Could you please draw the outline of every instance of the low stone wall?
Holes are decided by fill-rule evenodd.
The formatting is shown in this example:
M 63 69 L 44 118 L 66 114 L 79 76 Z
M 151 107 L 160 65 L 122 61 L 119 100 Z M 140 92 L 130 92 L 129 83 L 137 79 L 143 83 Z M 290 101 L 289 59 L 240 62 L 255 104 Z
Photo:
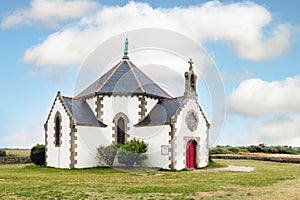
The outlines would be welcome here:
M 10 156 L 6 156 L 4 157 L 0 157 L 0 164 L 5 164 L 20 163 L 31 163 L 31 161 L 30 157 L 20 157 Z
M 215 155 L 211 155 L 211 158 L 214 159 L 234 159 L 251 160 L 269 161 L 276 162 L 293 163 L 300 163 L 300 158 L 288 158 L 272 157 L 268 157 L 250 156 L 229 156 Z

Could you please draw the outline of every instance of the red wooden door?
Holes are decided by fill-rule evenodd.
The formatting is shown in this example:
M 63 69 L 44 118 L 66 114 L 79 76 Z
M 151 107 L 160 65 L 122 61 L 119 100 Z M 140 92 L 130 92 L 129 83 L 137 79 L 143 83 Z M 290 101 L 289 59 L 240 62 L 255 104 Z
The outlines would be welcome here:
M 195 168 L 195 145 L 194 141 L 189 141 L 187 145 L 186 152 L 186 168 Z

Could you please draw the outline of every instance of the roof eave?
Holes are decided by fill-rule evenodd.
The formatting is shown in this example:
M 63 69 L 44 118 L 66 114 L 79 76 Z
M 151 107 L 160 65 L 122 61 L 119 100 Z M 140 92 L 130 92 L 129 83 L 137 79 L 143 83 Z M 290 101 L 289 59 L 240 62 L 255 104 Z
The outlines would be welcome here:
M 53 110 L 55 104 L 57 100 L 61 100 L 60 101 L 63 107 L 70 119 L 72 124 L 76 124 L 77 123 L 76 120 L 68 108 L 65 102 L 63 97 L 62 96 L 60 91 L 58 91 L 56 96 L 55 97 L 54 102 L 52 104 L 51 109 L 48 115 L 45 123 L 44 124 L 44 129 L 47 125 Z
M 154 126 L 158 126 L 169 125 L 172 123 L 168 122 L 164 122 L 166 123 L 161 123 L 153 124 L 149 123 L 151 124 L 140 124 L 140 123 L 133 125 L 136 127 L 143 127 Z
M 82 96 L 79 97 L 82 98 L 88 98 L 93 97 L 98 95 L 111 96 L 115 96 L 113 95 L 118 96 L 144 96 L 152 98 L 161 99 L 169 98 L 170 97 L 156 95 L 147 93 L 146 92 L 142 93 L 125 93 L 115 92 L 117 93 L 111 92 L 96 92 L 94 93 L 89 94 Z
M 78 123 L 75 125 L 79 126 L 83 126 L 94 127 L 100 127 L 104 128 L 108 126 L 106 124 L 100 125 L 102 124 L 97 125 L 93 124 L 82 124 Z

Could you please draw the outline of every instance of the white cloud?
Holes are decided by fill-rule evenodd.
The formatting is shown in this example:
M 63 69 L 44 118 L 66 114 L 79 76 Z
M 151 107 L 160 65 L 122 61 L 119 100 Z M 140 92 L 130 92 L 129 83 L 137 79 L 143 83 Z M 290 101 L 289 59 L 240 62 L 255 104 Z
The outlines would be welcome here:
M 299 146 L 300 138 L 300 115 L 298 114 L 296 115 L 283 115 L 262 121 L 259 126 L 258 131 L 261 137 L 261 141 L 265 143 L 274 144 L 288 144 L 292 145 Z
M 238 114 L 249 116 L 255 116 L 273 114 L 283 113 L 290 112 L 300 112 L 300 76 L 294 76 L 296 77 L 287 78 L 280 81 L 266 82 L 260 79 L 251 79 L 243 81 L 237 88 L 232 91 L 228 98 L 228 108 L 229 110 Z
M 54 33 L 41 43 L 27 49 L 23 58 L 24 63 L 40 66 L 63 66 L 79 64 L 86 58 L 91 51 L 104 41 L 113 36 L 126 31 L 142 28 L 159 28 L 172 30 L 184 34 L 200 43 L 204 41 L 213 40 L 223 41 L 229 44 L 239 57 L 252 60 L 260 60 L 275 57 L 283 53 L 290 45 L 293 28 L 285 24 L 281 24 L 271 29 L 267 26 L 271 24 L 271 14 L 268 10 L 261 6 L 250 2 L 224 4 L 217 1 L 212 1 L 199 6 L 192 6 L 185 8 L 176 7 L 167 9 L 159 8 L 152 8 L 148 3 L 143 3 L 129 2 L 126 6 L 101 7 L 96 14 L 83 17 L 77 23 L 67 24 L 63 30 Z M 268 34 L 264 32 L 267 30 Z
M 247 41 L 238 41 L 235 47 L 237 53 L 240 57 L 256 61 L 268 58 L 276 57 L 284 53 L 285 50 L 288 49 L 291 44 L 290 38 L 292 30 L 295 29 L 286 24 L 283 24 L 276 27 L 272 34 L 272 36 L 266 39 L 260 36 L 252 41 L 251 40 L 251 39 Z M 252 42 L 257 42 L 255 43 L 250 43 Z
M 98 3 L 93 1 L 77 0 L 73 1 L 55 0 L 32 0 L 29 8 L 21 9 L 17 9 L 10 15 L 5 17 L 2 22 L 1 25 L 2 28 L 10 28 L 14 26 L 23 25 L 32 25 L 36 22 L 41 22 L 44 26 L 51 27 L 58 27 L 60 22 L 64 20 L 78 18 L 87 15 L 92 11 L 100 7 L 99 6 Z

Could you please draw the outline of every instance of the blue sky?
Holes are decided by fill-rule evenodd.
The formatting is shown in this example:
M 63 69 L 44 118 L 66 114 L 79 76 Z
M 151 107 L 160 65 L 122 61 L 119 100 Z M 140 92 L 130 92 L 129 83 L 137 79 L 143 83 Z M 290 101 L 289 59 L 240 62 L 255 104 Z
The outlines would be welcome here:
M 116 35 L 125 31 L 148 27 L 163 28 L 180 32 L 203 46 L 214 59 L 223 78 L 226 100 L 226 118 L 219 139 L 215 144 L 243 145 L 264 143 L 269 144 L 284 144 L 297 146 L 300 142 L 300 38 L 300 23 L 299 12 L 300 4 L 297 0 L 285 1 L 281 0 L 271 1 L 183 1 L 149 1 L 145 2 L 111 1 L 66 1 L 62 0 L 46 1 L 39 0 L 29 1 L 10 0 L 1 2 L 0 11 L 0 51 L 1 55 L 0 66 L 0 90 L 1 94 L 0 117 L 2 124 L 0 128 L 0 147 L 30 147 L 37 143 L 43 143 L 43 126 L 56 93 L 59 89 L 65 95 L 72 96 L 75 81 L 81 64 L 89 53 L 109 36 Z M 205 96 L 200 96 L 204 110 L 210 110 L 206 106 Z

